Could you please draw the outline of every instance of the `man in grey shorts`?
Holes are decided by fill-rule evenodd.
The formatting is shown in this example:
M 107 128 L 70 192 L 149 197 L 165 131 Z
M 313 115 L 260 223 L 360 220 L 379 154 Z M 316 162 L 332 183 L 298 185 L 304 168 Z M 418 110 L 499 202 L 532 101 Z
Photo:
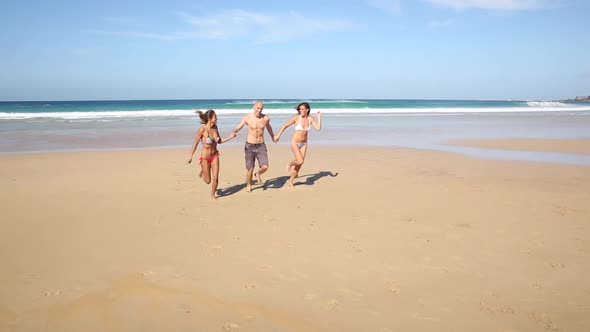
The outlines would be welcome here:
M 274 135 L 270 122 L 270 118 L 262 113 L 264 105 L 261 101 L 256 101 L 253 106 L 253 113 L 246 115 L 234 130 L 235 134 L 245 125 L 247 125 L 248 131 L 248 135 L 245 146 L 245 161 L 247 172 L 247 185 L 246 190 L 251 193 L 252 187 L 252 177 L 255 176 L 259 185 L 262 184 L 262 180 L 261 175 L 268 170 L 268 155 L 266 146 L 264 140 L 264 130 L 267 129 L 272 139 Z M 255 160 L 258 160 L 259 168 L 257 172 L 254 172 L 255 164 Z

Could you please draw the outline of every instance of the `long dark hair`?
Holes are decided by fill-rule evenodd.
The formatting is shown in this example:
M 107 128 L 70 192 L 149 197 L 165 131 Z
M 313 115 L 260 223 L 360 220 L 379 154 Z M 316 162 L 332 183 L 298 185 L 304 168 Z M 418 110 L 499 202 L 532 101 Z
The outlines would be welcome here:
M 211 118 L 215 115 L 215 111 L 211 109 L 210 109 L 205 112 L 199 111 L 197 111 L 198 115 L 199 115 L 200 121 L 203 124 L 207 124 Z
M 301 115 L 300 108 L 301 106 L 305 106 L 305 107 L 308 111 L 308 116 L 310 111 L 311 111 L 311 108 L 309 104 L 310 103 L 304 102 L 300 103 L 296 108 L 296 109 L 299 115 L 300 113 Z

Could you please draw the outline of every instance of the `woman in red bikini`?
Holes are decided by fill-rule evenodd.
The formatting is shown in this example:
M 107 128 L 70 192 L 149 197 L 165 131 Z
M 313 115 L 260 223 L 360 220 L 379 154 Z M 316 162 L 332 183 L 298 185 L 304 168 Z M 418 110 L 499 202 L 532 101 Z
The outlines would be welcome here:
M 309 115 L 310 111 L 310 105 L 306 102 L 298 104 L 297 109 L 298 115 L 294 116 L 285 123 L 281 128 L 279 132 L 274 138 L 274 142 L 277 143 L 284 130 L 288 127 L 295 124 L 295 128 L 291 143 L 291 148 L 294 154 L 295 159 L 288 163 L 286 167 L 287 172 L 291 175 L 288 183 L 290 187 L 294 187 L 293 180 L 297 177 L 305 159 L 307 148 L 308 133 L 312 126 L 317 130 L 321 130 L 321 113 L 317 111 L 317 122 L 313 117 Z
M 228 141 L 236 137 L 236 134 L 232 132 L 230 136 L 222 140 L 219 134 L 217 124 L 217 118 L 214 110 L 209 110 L 205 112 L 198 111 L 202 126 L 198 130 L 195 140 L 188 157 L 187 163 L 191 163 L 199 142 L 202 142 L 202 151 L 199 160 L 201 164 L 201 171 L 199 175 L 205 183 L 212 184 L 211 193 L 211 197 L 216 200 L 217 196 L 216 191 L 218 186 L 219 166 L 219 152 L 217 149 L 217 145 Z

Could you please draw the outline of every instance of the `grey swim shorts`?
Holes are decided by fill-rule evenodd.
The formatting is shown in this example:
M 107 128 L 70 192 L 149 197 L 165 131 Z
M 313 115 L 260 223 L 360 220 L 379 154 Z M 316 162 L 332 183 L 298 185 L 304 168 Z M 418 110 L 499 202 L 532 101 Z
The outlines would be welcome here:
M 268 159 L 267 148 L 265 143 L 253 144 L 246 142 L 244 152 L 245 150 L 245 159 L 246 169 L 249 170 L 253 169 L 255 165 L 255 160 L 258 160 L 259 167 L 268 166 Z

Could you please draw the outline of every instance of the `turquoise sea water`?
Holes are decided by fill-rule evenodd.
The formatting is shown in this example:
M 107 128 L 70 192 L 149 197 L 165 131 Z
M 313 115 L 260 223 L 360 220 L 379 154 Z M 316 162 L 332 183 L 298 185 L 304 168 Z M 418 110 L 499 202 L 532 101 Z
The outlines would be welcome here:
M 575 103 L 531 101 L 424 100 L 265 100 L 265 113 L 269 114 L 275 132 L 291 116 L 295 114 L 295 106 L 302 101 L 310 102 L 313 114 L 320 110 L 323 115 L 323 127 L 321 132 L 311 131 L 310 144 L 334 146 L 393 146 L 456 152 L 486 158 L 545 161 L 590 165 L 590 156 L 521 151 L 506 151 L 455 147 L 444 144 L 447 140 L 489 138 L 590 138 L 590 103 Z M 222 135 L 228 135 L 245 114 L 252 112 L 253 100 L 154 100 L 150 101 L 100 101 L 0 102 L 0 154 L 15 153 L 166 147 L 190 147 L 199 123 L 194 110 L 216 109 Z M 246 136 L 243 131 L 229 145 L 242 145 Z M 288 131 L 282 144 L 288 143 Z
M 220 115 L 250 113 L 254 100 L 225 100 L 141 100 L 119 101 L 45 101 L 23 102 L 0 102 L 0 120 L 35 119 L 97 119 L 174 117 L 191 116 L 194 110 L 215 109 Z M 489 112 L 559 111 L 590 110 L 590 103 L 568 103 L 553 101 L 520 101 L 504 100 L 496 101 L 474 100 L 365 100 L 361 99 L 339 100 L 327 100 L 323 99 L 311 100 L 264 100 L 266 112 L 270 114 L 290 114 L 299 102 L 306 101 L 312 105 L 313 110 L 319 110 L 326 113 L 343 114 L 376 113 L 404 113 Z

